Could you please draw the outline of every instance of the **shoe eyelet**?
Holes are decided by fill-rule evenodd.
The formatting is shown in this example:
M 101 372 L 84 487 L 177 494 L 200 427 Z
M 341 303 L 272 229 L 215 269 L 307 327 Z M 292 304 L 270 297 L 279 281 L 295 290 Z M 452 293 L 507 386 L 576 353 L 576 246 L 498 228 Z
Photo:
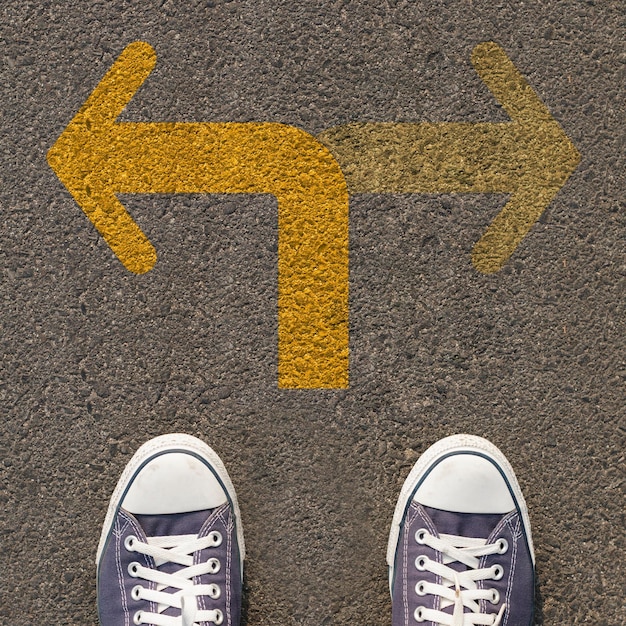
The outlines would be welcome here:
M 424 607 L 420 606 L 415 609 L 415 610 L 413 615 L 415 620 L 418 622 L 424 622 L 425 620 L 424 611 Z
M 211 584 L 209 587 L 210 589 L 209 593 L 209 597 L 215 600 L 218 599 L 221 595 L 221 590 L 219 586 L 215 584 Z
M 207 562 L 210 568 L 209 573 L 211 574 L 215 574 L 220 571 L 221 567 L 220 561 L 218 559 L 214 558 L 210 558 Z
M 215 619 L 213 620 L 215 624 L 219 626 L 223 621 L 224 617 L 222 611 L 216 608 L 215 613 Z
M 133 546 L 137 539 L 134 535 L 130 535 L 125 538 L 124 542 L 124 546 L 126 550 L 130 552 L 134 552 L 135 550 Z
M 509 545 L 506 539 L 502 538 L 499 538 L 497 542 L 498 551 L 496 552 L 499 554 L 504 554 L 508 551 Z
M 492 597 L 489 599 L 492 604 L 497 605 L 500 601 L 500 596 L 499 592 L 495 589 L 491 589 Z
M 415 586 L 415 591 L 417 595 L 421 596 L 425 596 L 426 594 L 425 585 L 426 587 L 426 581 L 421 580 L 423 581 L 418 581 L 418 582 Z
M 137 601 L 142 599 L 141 598 L 141 591 L 143 591 L 143 587 L 141 585 L 137 585 L 133 587 L 131 591 L 131 595 L 132 599 Z
M 422 528 L 422 529 L 417 530 L 415 534 L 415 540 L 418 544 L 423 545 L 425 544 L 425 539 L 428 532 L 426 529 Z
M 419 555 L 415 560 L 415 566 L 417 570 L 422 571 L 426 571 L 426 566 L 429 560 L 425 555 Z
M 137 611 L 133 616 L 133 623 L 136 625 L 140 625 L 144 623 L 142 619 L 142 611 Z
M 140 565 L 138 562 L 131 562 L 128 567 L 128 572 L 131 577 L 136 577 L 138 576 L 138 572 Z
M 211 531 L 213 532 L 209 533 L 209 538 L 211 539 L 212 543 L 210 547 L 217 547 L 221 545 L 223 540 L 223 538 L 220 532 L 216 531 Z
M 492 571 L 492 579 L 495 580 L 501 580 L 504 574 L 504 568 L 500 565 L 497 564 L 493 566 Z

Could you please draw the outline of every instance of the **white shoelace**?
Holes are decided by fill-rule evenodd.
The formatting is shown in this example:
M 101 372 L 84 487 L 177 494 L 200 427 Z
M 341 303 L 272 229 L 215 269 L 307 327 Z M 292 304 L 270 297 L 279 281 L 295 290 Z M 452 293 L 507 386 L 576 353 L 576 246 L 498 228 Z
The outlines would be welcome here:
M 183 567 L 174 573 L 170 574 L 143 566 L 136 562 L 130 564 L 128 570 L 132 577 L 156 583 L 156 590 L 137 584 L 132 591 L 132 598 L 158 603 L 157 613 L 142 611 L 135 613 L 133 617 L 134 624 L 150 624 L 156 626 L 197 626 L 202 622 L 208 621 L 220 625 L 225 617 L 220 609 L 199 610 L 197 597 L 206 596 L 214 600 L 220 597 L 221 591 L 218 585 L 212 584 L 198 585 L 193 582 L 194 577 L 218 572 L 221 566 L 219 559 L 211 558 L 203 563 L 193 565 L 193 553 L 198 550 L 218 546 L 223 542 L 220 532 L 214 531 L 199 539 L 196 535 L 185 535 L 147 538 L 147 544 L 132 536 L 126 537 L 125 546 L 128 550 L 153 557 L 157 567 L 167 562 L 177 563 Z M 171 607 L 180 609 L 181 613 L 180 617 L 163 615 L 163 611 Z M 167 588 L 179 589 L 173 593 L 163 592 Z
M 452 614 L 419 606 L 415 611 L 414 616 L 417 622 L 429 621 L 446 626 L 500 626 L 507 604 L 502 605 L 498 613 L 481 613 L 479 601 L 484 600 L 496 605 L 500 599 L 496 589 L 478 589 L 477 582 L 487 580 L 499 580 L 505 573 L 500 565 L 479 569 L 480 557 L 492 554 L 503 554 L 509 549 L 506 540 L 500 539 L 495 543 L 487 544 L 485 539 L 464 537 L 443 534 L 435 538 L 423 528 L 415 533 L 417 543 L 431 547 L 443 555 L 443 563 L 439 563 L 424 556 L 418 556 L 414 566 L 421 571 L 429 571 L 441 577 L 442 584 L 420 581 L 414 589 L 418 596 L 437 595 L 441 597 L 440 609 L 455 606 Z M 459 572 L 448 566 L 455 561 L 465 564 L 468 570 Z M 470 612 L 464 612 L 465 607 Z

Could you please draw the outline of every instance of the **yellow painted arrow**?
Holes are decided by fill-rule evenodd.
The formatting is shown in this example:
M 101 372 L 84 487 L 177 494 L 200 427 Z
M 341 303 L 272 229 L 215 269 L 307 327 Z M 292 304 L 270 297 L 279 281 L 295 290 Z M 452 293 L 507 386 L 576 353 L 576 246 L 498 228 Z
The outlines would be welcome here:
M 510 193 L 509 200 L 474 247 L 472 254 L 473 265 L 481 272 L 490 273 L 500 269 L 578 165 L 581 156 L 559 125 L 501 48 L 492 41 L 477 45 L 472 54 L 472 62 L 478 74 L 511 118 L 512 122 L 498 123 L 355 123 L 329 129 L 317 136 L 331 151 L 341 165 L 351 193 Z
M 331 153 L 316 138 L 297 128 L 275 123 L 118 123 L 118 116 L 153 69 L 157 58 L 149 44 L 137 41 L 125 49 L 50 150 L 47 161 L 126 268 L 138 274 L 152 269 L 157 256 L 151 243 L 115 196 L 120 193 L 273 193 L 278 203 L 278 386 L 289 388 L 347 387 L 348 381 L 348 193 L 343 173 Z

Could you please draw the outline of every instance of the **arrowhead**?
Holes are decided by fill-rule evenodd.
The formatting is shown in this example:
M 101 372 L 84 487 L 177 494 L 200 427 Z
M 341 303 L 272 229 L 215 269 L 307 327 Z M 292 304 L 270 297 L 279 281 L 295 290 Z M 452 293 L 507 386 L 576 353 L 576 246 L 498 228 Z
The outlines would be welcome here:
M 117 198 L 105 173 L 107 157 L 116 148 L 113 134 L 114 122 L 153 69 L 156 61 L 155 52 L 148 43 L 136 42 L 127 46 L 49 151 L 46 157 L 50 166 L 126 268 L 135 273 L 148 272 L 156 263 L 156 250 Z
M 519 149 L 518 153 L 524 155 L 523 163 L 519 163 L 520 175 L 509 200 L 474 247 L 472 254 L 473 265 L 481 272 L 491 273 L 500 269 L 576 168 L 580 160 L 579 152 L 539 98 L 500 47 L 491 41 L 477 45 L 472 54 L 472 62 L 478 74 L 511 118 L 515 129 L 514 137 Z

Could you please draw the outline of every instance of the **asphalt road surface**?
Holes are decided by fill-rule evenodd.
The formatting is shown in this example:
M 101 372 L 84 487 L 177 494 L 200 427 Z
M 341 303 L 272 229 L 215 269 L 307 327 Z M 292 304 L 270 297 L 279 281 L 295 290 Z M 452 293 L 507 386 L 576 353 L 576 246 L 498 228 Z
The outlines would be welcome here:
M 440 437 L 461 432 L 485 436 L 502 449 L 515 469 L 529 505 L 537 559 L 537 624 L 624 625 L 626 376 L 625 49 L 623 1 L 362 1 L 262 0 L 75 2 L 3 0 L 0 7 L 0 249 L 2 358 L 0 368 L 0 624 L 96 626 L 94 557 L 109 498 L 126 462 L 141 443 L 158 434 L 180 431 L 201 437 L 222 455 L 240 497 L 246 540 L 246 617 L 248 625 L 382 626 L 391 622 L 384 549 L 399 487 L 419 454 Z M 496 42 L 554 117 L 579 154 L 581 160 L 499 271 L 484 274 L 472 264 L 472 249 L 508 200 L 505 193 L 475 192 L 351 193 L 349 204 L 349 386 L 342 388 L 284 389 L 278 385 L 278 202 L 270 194 L 124 193 L 118 197 L 158 253 L 155 267 L 140 275 L 127 270 L 47 162 L 46 154 L 125 48 L 136 40 L 155 49 L 157 65 L 119 117 L 122 122 L 280 122 L 314 134 L 354 122 L 506 123 L 510 118 L 470 63 L 473 49 L 483 42 Z

